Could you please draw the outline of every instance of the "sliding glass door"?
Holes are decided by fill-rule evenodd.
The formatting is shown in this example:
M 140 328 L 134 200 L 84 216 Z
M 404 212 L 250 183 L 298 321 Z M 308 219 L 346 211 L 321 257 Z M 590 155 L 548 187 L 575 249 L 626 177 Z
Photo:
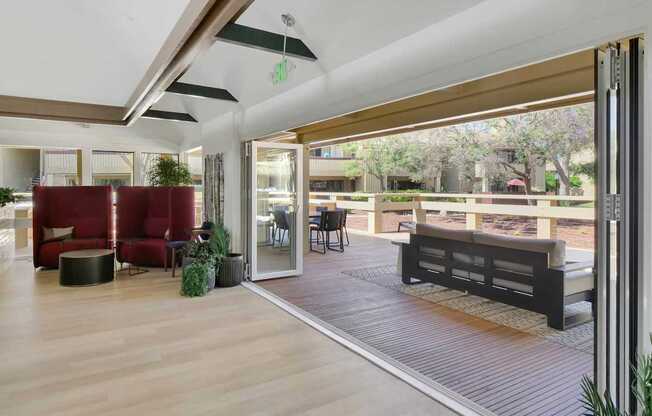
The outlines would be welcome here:
M 249 260 L 251 279 L 257 280 L 298 275 L 302 273 L 303 248 L 303 218 L 300 206 L 302 200 L 303 158 L 303 145 L 260 142 L 253 142 L 249 151 L 250 187 L 249 222 Z
M 636 38 L 609 45 L 596 51 L 596 138 L 598 153 L 597 185 L 599 205 L 596 271 L 597 337 L 596 372 L 599 390 L 608 392 L 620 409 L 634 412 L 635 401 L 631 389 L 633 377 L 631 363 L 635 364 L 641 341 L 639 308 L 643 305 L 641 263 L 639 220 L 643 214 L 642 207 L 642 153 L 643 77 L 643 41 Z

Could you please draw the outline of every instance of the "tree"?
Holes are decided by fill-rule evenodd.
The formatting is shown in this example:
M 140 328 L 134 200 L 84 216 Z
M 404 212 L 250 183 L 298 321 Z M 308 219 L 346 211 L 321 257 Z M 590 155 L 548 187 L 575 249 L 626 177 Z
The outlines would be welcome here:
M 161 157 L 153 163 L 148 172 L 148 182 L 153 186 L 169 186 L 192 185 L 192 177 L 188 167 L 185 163 L 179 162 L 169 157 Z
M 552 162 L 560 179 L 560 194 L 565 195 L 571 186 L 571 161 L 573 156 L 583 151 L 590 150 L 593 140 L 593 121 L 592 104 L 581 105 L 527 113 L 488 121 L 494 140 L 494 147 L 497 151 L 501 149 L 508 150 L 513 156 L 506 158 L 498 158 L 497 163 L 508 171 L 522 178 L 526 184 L 526 191 L 531 193 L 531 184 L 535 167 L 544 164 L 548 161 Z
M 449 139 L 445 132 L 441 129 L 434 129 L 410 134 L 410 144 L 406 149 L 406 153 L 405 157 L 407 164 L 405 168 L 406 171 L 413 182 L 423 182 L 432 178 L 435 182 L 434 191 L 438 191 L 440 187 L 438 186 L 444 171 L 448 166 L 452 147 Z
M 369 174 L 377 179 L 380 183 L 382 191 L 387 191 L 387 184 L 386 177 L 391 174 L 406 167 L 410 163 L 408 156 L 410 152 L 409 147 L 414 146 L 407 142 L 405 138 L 400 136 L 391 136 L 387 137 L 367 140 L 357 143 L 355 149 L 356 159 L 347 164 L 345 171 L 346 177 L 354 177 L 359 176 L 363 173 Z
M 489 165 L 487 161 L 491 156 L 490 136 L 488 134 L 488 129 L 486 123 L 480 122 L 474 122 L 442 128 L 439 134 L 443 135 L 449 142 L 449 155 L 448 166 L 457 168 L 458 173 L 463 182 L 460 190 L 464 192 L 473 192 L 473 187 L 476 177 L 476 164 L 484 162 L 485 166 Z M 488 176 L 492 176 L 491 171 Z

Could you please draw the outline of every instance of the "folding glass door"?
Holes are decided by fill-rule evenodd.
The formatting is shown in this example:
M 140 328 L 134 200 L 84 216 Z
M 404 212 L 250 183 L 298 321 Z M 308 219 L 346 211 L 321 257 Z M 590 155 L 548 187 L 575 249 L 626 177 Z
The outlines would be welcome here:
M 248 210 L 248 259 L 251 280 L 257 280 L 298 275 L 302 273 L 303 248 L 303 217 L 301 208 L 303 181 L 303 145 L 261 142 L 253 142 L 248 145 L 248 178 L 250 182 Z
M 598 192 L 598 229 L 596 265 L 597 276 L 596 285 L 597 324 L 596 339 L 596 376 L 600 391 L 607 391 L 621 410 L 632 411 L 635 401 L 632 397 L 632 368 L 629 363 L 635 363 L 642 337 L 639 321 L 642 317 L 639 310 L 643 303 L 642 276 L 639 271 L 641 263 L 639 220 L 642 214 L 642 161 L 643 73 L 643 43 L 641 39 L 636 38 L 609 45 L 596 51 L 596 146 L 598 150 L 597 188 Z

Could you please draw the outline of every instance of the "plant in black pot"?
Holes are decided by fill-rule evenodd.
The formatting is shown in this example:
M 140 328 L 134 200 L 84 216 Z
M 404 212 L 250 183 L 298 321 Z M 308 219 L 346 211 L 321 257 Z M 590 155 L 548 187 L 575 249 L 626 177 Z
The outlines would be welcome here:
M 222 225 L 217 225 L 213 230 L 211 238 L 209 242 L 213 247 L 217 254 L 218 264 L 218 275 L 217 282 L 219 287 L 229 287 L 238 285 L 242 282 L 243 276 L 243 254 L 230 252 L 230 234 L 226 228 Z
M 187 243 L 184 249 L 183 266 L 183 274 L 182 279 L 185 279 L 187 269 L 193 265 L 198 264 L 202 265 L 206 275 L 206 283 L 207 291 L 212 290 L 215 286 L 216 274 L 215 276 L 216 254 L 211 244 L 194 240 Z

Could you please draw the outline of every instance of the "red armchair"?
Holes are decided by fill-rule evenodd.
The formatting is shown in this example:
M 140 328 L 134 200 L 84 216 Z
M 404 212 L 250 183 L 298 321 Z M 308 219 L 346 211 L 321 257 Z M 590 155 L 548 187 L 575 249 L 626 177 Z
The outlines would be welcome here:
M 51 187 L 35 186 L 33 190 L 33 261 L 35 267 L 57 268 L 59 264 L 59 254 L 68 251 L 97 248 L 110 248 L 112 244 L 111 186 L 95 186 Z M 43 242 L 43 227 L 52 228 L 60 228 L 74 226 L 73 238 L 63 240 Z
M 117 247 L 116 254 L 119 262 L 126 262 L 139 266 L 163 267 L 166 259 L 169 254 L 166 249 L 166 242 L 188 240 L 194 224 L 194 187 L 121 187 L 117 191 L 117 225 L 116 229 Z

